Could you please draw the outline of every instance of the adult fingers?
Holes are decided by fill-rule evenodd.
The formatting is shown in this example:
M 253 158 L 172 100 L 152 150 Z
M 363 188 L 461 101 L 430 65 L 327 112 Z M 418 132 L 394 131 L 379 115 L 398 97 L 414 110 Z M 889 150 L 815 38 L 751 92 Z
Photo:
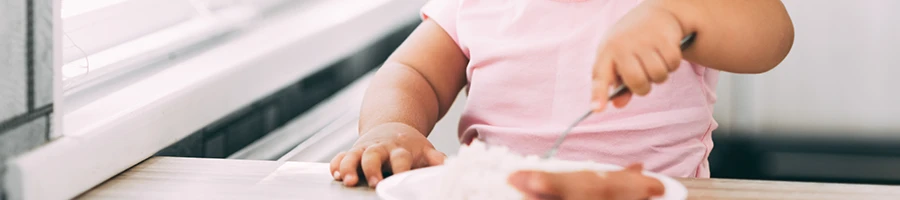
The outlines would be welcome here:
M 559 197 L 562 195 L 559 189 L 566 187 L 566 183 L 559 183 L 552 180 L 556 178 L 557 174 L 538 171 L 519 171 L 510 175 L 508 182 L 521 192 L 527 196 L 536 197 L 540 199 L 546 198 Z M 555 185 L 557 184 L 564 184 L 562 185 Z
M 512 174 L 509 179 L 509 183 L 522 192 L 527 199 L 557 199 L 576 200 L 601 198 L 605 192 L 599 176 L 596 172 L 586 171 L 559 173 L 552 173 L 536 171 L 521 171 Z

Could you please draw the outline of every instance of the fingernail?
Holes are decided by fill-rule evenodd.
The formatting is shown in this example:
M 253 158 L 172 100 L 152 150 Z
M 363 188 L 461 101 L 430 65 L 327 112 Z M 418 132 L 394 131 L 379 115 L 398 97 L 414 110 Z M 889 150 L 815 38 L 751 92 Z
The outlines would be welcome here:
M 355 179 L 356 177 L 355 175 L 349 174 L 344 176 L 344 180 L 348 180 Z
M 538 191 L 543 189 L 544 185 L 543 181 L 539 178 L 536 177 L 538 176 L 531 175 L 529 176 L 528 185 L 528 189 L 534 191 Z
M 335 171 L 333 174 L 334 179 L 339 180 L 341 180 L 340 172 L 339 171 Z
M 380 180 L 376 177 L 370 177 L 368 182 L 370 187 L 375 187 L 379 181 Z
M 518 172 L 513 174 L 512 174 L 509 179 L 509 183 L 515 187 L 523 189 L 528 189 L 527 183 L 530 178 L 531 173 L 525 172 Z
M 601 103 L 595 101 L 590 104 L 591 109 L 594 110 L 598 110 L 602 108 L 602 104 L 599 104 Z
M 356 176 L 351 174 L 347 174 L 349 175 L 344 176 L 344 179 L 343 180 L 345 184 L 346 185 L 351 186 L 349 185 L 351 181 L 355 181 Z

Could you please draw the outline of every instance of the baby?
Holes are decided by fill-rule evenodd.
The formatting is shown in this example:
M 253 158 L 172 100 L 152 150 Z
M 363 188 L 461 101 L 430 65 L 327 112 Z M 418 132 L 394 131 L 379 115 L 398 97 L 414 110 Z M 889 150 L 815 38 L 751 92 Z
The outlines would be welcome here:
M 445 155 L 435 149 L 426 138 L 435 124 L 447 111 L 460 91 L 466 89 L 467 103 L 459 125 L 459 140 L 466 145 L 476 138 L 492 145 L 505 146 L 520 154 L 542 154 L 549 149 L 564 128 L 586 110 L 593 109 L 595 113 L 574 129 L 562 145 L 557 157 L 569 160 L 587 160 L 624 166 L 634 163 L 644 163 L 645 169 L 675 177 L 709 177 L 708 155 L 713 146 L 710 133 L 718 126 L 712 116 L 718 72 L 763 73 L 773 68 L 783 60 L 793 44 L 793 26 L 783 4 L 777 0 L 432 0 L 422 10 L 423 21 L 377 72 L 364 98 L 359 125 L 360 138 L 348 152 L 338 154 L 330 163 L 334 178 L 349 186 L 365 179 L 373 187 L 387 174 L 404 172 L 416 168 L 442 164 Z M 624 84 L 631 92 L 613 99 L 606 99 L 611 87 Z M 695 36 L 689 47 L 682 51 L 679 46 L 682 39 L 691 34 Z

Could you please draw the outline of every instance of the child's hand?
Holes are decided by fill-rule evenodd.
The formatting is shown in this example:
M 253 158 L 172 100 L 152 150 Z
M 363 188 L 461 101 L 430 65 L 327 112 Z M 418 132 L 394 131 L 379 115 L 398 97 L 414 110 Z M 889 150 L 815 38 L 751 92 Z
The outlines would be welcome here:
M 651 83 L 663 83 L 668 77 L 668 73 L 677 69 L 682 59 L 680 44 L 684 34 L 678 19 L 669 11 L 655 4 L 659 1 L 646 1 L 620 19 L 609 31 L 599 49 L 593 73 L 593 95 L 594 111 L 602 111 L 607 104 L 610 87 L 623 83 L 631 91 L 612 100 L 615 107 L 621 107 L 627 104 L 633 94 L 644 96 L 651 91 Z
M 330 164 L 330 170 L 335 180 L 342 181 L 347 186 L 355 186 L 361 179 L 357 172 L 360 167 L 370 187 L 375 187 L 379 181 L 383 179 L 383 171 L 395 174 L 418 168 L 442 164 L 446 156 L 442 153 L 436 150 L 426 137 L 415 129 L 407 125 L 399 123 L 388 123 L 377 126 L 361 136 L 349 151 L 340 153 L 333 158 Z

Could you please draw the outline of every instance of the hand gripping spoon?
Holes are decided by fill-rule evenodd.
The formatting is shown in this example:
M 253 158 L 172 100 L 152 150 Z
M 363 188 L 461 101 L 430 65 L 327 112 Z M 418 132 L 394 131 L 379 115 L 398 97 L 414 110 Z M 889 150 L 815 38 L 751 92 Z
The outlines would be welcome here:
M 546 153 L 543 158 L 547 159 L 553 157 L 557 152 L 560 146 L 566 137 L 571 131 L 573 128 L 579 124 L 593 113 L 593 109 L 588 109 L 588 110 L 567 127 L 557 139 L 552 147 Z M 609 94 L 608 99 L 612 99 L 621 95 L 627 92 L 628 88 L 624 85 L 619 85 Z M 684 50 L 689 47 L 689 46 L 694 39 L 694 34 L 690 34 L 683 39 L 682 39 L 680 47 L 681 47 L 681 50 Z

